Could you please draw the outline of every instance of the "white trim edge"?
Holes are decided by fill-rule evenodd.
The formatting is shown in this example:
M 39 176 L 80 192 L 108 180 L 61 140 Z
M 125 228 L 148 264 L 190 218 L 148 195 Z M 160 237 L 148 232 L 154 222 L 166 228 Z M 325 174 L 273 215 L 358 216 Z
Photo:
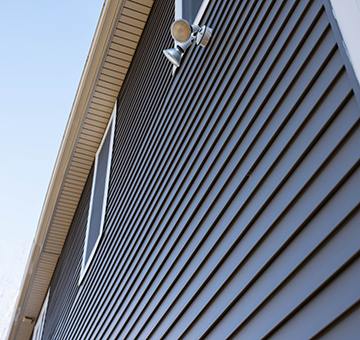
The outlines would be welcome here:
M 103 235 L 104 229 L 105 215 L 109 184 L 112 157 L 114 138 L 116 121 L 117 105 L 116 100 L 115 103 L 112 114 L 110 118 L 102 139 L 95 156 L 94 171 L 92 182 L 88 216 L 86 228 L 86 233 L 84 243 L 83 254 L 82 259 L 82 263 L 78 285 L 82 283 L 83 279 L 85 276 L 95 254 L 98 246 Z M 106 173 L 104 194 L 102 203 L 102 207 L 100 227 L 99 234 L 91 252 L 85 264 L 85 255 L 87 251 L 90 220 L 92 209 L 92 203 L 93 199 L 96 176 L 98 156 L 99 153 L 107 136 L 110 126 L 111 128 L 111 134 L 110 138 Z
M 202 4 L 201 5 L 195 18 L 194 23 L 196 25 L 200 25 L 201 20 L 206 10 L 206 9 L 210 2 L 210 0 L 203 0 Z
M 190 24 L 194 24 L 199 25 L 202 18 L 208 5 L 210 2 L 210 0 L 203 0 L 198 11 L 193 23 Z M 175 0 L 175 20 L 180 19 L 183 17 L 182 12 L 182 1 L 180 0 Z
M 330 0 L 331 5 L 334 17 L 337 22 L 342 38 L 344 42 L 344 46 L 355 73 L 355 74 L 360 84 L 360 45 L 359 41 L 360 29 L 360 0 Z

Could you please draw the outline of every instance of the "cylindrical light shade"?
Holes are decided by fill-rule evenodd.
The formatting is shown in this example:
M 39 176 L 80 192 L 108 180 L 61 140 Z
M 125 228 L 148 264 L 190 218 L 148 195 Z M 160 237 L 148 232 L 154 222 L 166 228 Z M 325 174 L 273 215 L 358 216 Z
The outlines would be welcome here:
M 168 49 L 162 50 L 168 60 L 174 65 L 177 67 L 181 66 L 180 65 L 181 59 L 181 52 L 179 49 L 175 48 L 172 48 Z

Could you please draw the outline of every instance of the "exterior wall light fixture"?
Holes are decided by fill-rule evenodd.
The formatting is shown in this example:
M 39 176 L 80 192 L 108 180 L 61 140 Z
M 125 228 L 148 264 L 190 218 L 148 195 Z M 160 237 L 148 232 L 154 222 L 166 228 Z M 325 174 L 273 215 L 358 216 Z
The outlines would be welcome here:
M 184 54 L 189 47 L 194 43 L 199 46 L 203 47 L 207 46 L 209 42 L 212 35 L 212 29 L 206 25 L 200 26 L 195 24 L 191 26 L 188 21 L 184 19 L 177 19 L 171 26 L 171 34 L 175 42 L 175 47 L 173 48 L 162 50 L 168 60 L 174 65 L 174 71 L 181 65 L 181 60 Z

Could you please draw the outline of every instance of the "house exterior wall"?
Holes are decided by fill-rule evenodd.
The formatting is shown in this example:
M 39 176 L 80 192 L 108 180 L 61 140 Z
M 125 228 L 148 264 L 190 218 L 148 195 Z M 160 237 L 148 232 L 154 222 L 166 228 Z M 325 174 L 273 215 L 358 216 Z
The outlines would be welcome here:
M 171 67 L 162 54 L 163 49 L 172 46 L 169 30 L 174 14 L 173 1 L 157 0 L 154 5 L 131 67 L 118 98 L 118 109 L 104 234 L 84 280 L 78 285 L 91 186 L 89 177 L 52 282 L 44 333 L 44 339 L 158 339 L 162 338 L 215 339 L 227 338 L 256 339 L 263 337 L 302 339 L 317 335 L 326 338 L 355 338 L 360 316 L 360 217 L 359 124 L 360 112 L 358 88 L 342 50 L 327 1 L 212 1 L 202 20 L 214 29 L 213 42 L 205 49 L 191 48 L 175 76 L 171 78 Z
M 78 284 L 80 278 L 83 252 L 83 247 L 85 239 L 87 221 L 88 215 L 92 181 L 93 175 L 93 171 L 91 171 L 85 186 L 70 229 L 60 258 L 53 276 L 50 291 L 50 295 L 43 334 L 43 339 L 49 339 L 55 337 L 55 330 L 60 328 L 66 321 L 71 309 L 76 303 L 76 298 L 79 292 L 80 287 Z

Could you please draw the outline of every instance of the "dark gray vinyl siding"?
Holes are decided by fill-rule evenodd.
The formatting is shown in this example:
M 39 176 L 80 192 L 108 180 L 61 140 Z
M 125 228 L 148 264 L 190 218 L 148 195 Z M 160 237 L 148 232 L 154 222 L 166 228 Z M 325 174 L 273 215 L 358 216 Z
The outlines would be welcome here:
M 155 4 L 118 100 L 118 110 L 104 235 L 82 284 L 77 287 L 86 218 L 75 218 L 53 281 L 45 330 L 46 338 L 63 339 L 199 339 L 256 339 L 264 337 L 287 339 L 305 339 L 316 335 L 331 338 L 356 339 L 359 332 L 360 270 L 360 195 L 359 144 L 360 140 L 358 91 L 338 43 L 327 1 L 212 1 L 203 20 L 215 29 L 213 40 L 206 49 L 194 48 L 189 51 L 175 77 L 171 78 L 171 68 L 161 50 L 172 45 L 169 29 L 174 14 L 173 1 L 159 0 Z M 85 192 L 79 207 L 84 207 L 89 197 Z
M 70 311 L 76 300 L 79 289 L 78 284 L 80 275 L 85 237 L 92 183 L 93 173 L 91 172 L 86 183 L 69 232 L 66 239 L 64 247 L 56 268 L 51 284 L 49 301 L 47 310 L 43 335 L 43 339 L 49 339 L 53 337 L 55 326 L 59 327 L 66 321 Z

